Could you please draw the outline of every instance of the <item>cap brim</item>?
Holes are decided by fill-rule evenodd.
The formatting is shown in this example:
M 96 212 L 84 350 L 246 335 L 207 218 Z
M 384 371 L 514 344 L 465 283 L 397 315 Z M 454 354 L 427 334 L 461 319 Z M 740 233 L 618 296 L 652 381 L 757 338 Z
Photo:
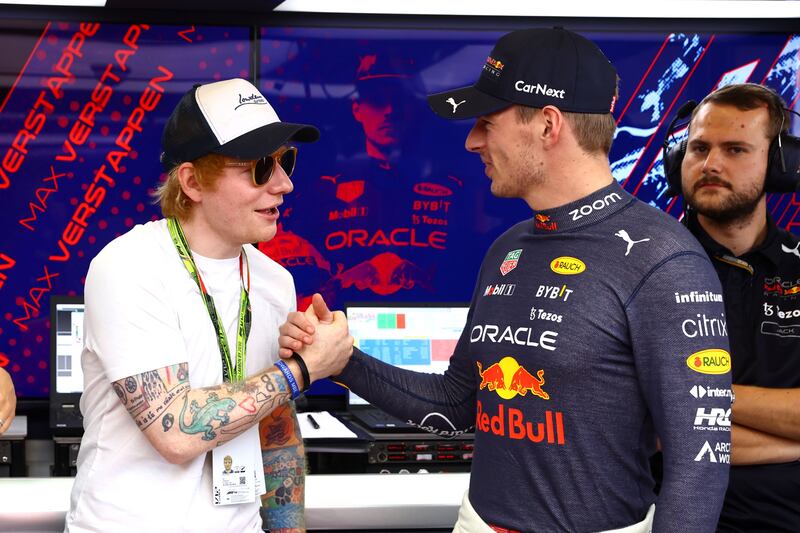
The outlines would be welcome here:
M 284 144 L 291 141 L 310 143 L 319 140 L 320 132 L 316 127 L 308 125 L 280 122 L 275 122 L 247 133 L 217 148 L 213 152 L 244 160 L 252 160 L 261 158 L 273 153 Z
M 496 112 L 513 105 L 513 103 L 490 95 L 478 90 L 473 85 L 431 95 L 427 98 L 429 106 L 435 113 L 443 118 L 452 120 L 467 119 L 489 114 Z

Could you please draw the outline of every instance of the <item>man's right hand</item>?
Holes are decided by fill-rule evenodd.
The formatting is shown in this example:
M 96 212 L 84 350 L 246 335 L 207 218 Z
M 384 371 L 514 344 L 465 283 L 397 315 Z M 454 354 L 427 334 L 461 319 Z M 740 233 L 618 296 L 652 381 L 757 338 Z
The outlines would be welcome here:
M 305 313 L 291 313 L 280 330 L 281 357 L 285 351 L 297 351 L 303 358 L 308 368 L 311 381 L 339 374 L 344 368 L 353 352 L 353 338 L 349 333 L 346 317 L 341 311 L 331 313 L 321 296 L 315 294 L 309 307 Z M 299 340 L 300 348 L 296 347 Z

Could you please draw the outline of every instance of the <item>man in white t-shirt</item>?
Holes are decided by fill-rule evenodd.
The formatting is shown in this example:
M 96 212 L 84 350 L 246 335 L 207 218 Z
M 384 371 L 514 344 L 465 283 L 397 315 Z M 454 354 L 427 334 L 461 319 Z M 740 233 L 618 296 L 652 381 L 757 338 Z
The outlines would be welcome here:
M 286 362 L 278 360 L 278 327 L 295 307 L 294 283 L 289 273 L 249 244 L 273 238 L 283 197 L 294 189 L 290 177 L 297 152 L 288 142 L 314 142 L 320 134 L 315 127 L 281 122 L 267 100 L 246 80 L 234 79 L 194 87 L 183 96 L 164 127 L 161 161 L 169 176 L 157 191 L 165 219 L 137 226 L 108 244 L 91 263 L 85 285 L 85 345 L 81 360 L 86 381 L 81 402 L 85 428 L 66 526 L 66 531 L 261 531 L 258 496 L 262 495 L 265 529 L 286 531 L 303 530 L 304 452 L 292 400 L 313 381 L 340 372 L 352 353 L 352 341 L 342 315 L 327 329 L 318 328 L 319 344 Z M 232 457 L 230 469 L 223 463 L 226 456 Z

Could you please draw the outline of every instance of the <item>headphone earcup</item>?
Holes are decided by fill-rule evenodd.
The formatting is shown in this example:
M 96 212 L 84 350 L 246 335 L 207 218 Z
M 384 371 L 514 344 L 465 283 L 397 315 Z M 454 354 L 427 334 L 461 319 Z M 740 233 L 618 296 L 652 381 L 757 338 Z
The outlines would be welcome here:
M 782 146 L 781 150 L 776 139 L 770 144 L 767 171 L 765 181 L 765 191 L 771 193 L 790 193 L 795 191 L 800 183 L 800 138 L 784 133 L 780 135 Z
M 684 158 L 687 144 L 687 140 L 683 139 L 681 142 L 670 145 L 664 149 L 663 158 L 663 164 L 664 172 L 668 187 L 665 193 L 668 198 L 682 194 L 681 179 L 681 170 L 682 162 Z

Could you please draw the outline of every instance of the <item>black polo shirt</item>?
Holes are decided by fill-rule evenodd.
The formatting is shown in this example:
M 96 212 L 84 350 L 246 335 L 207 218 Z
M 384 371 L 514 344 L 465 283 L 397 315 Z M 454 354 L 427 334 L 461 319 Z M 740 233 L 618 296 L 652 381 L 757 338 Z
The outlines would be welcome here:
M 800 249 L 797 236 L 778 228 L 769 216 L 767 235 L 763 243 L 752 251 L 737 257 L 707 234 L 692 213 L 687 224 L 711 258 L 722 283 L 732 361 L 732 382 L 736 384 L 753 385 L 772 388 L 800 388 Z M 791 463 L 750 466 L 731 466 L 729 486 L 719 524 L 719 532 L 800 531 L 800 461 Z

